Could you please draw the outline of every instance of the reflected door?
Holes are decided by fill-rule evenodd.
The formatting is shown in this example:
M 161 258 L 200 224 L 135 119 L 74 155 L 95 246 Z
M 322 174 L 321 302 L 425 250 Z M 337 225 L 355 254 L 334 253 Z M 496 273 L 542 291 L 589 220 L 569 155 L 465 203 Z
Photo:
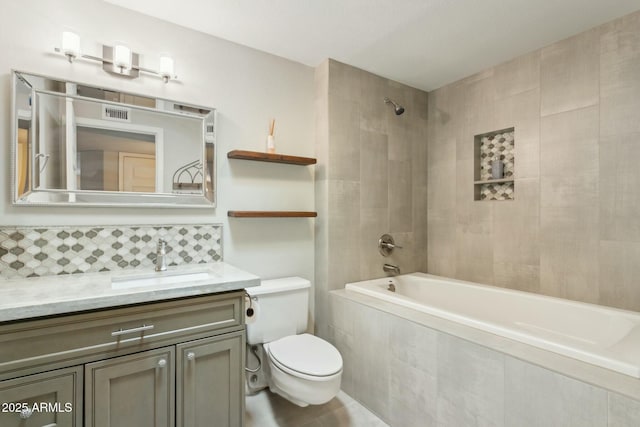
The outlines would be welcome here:
M 155 179 L 156 170 L 155 165 L 155 156 L 146 154 L 119 152 L 119 190 L 130 192 L 152 192 L 156 192 Z
M 17 166 L 17 176 L 18 196 L 22 196 L 26 191 L 29 178 L 28 162 L 29 150 L 28 142 L 29 138 L 29 133 L 28 129 L 19 128 L 18 131 Z

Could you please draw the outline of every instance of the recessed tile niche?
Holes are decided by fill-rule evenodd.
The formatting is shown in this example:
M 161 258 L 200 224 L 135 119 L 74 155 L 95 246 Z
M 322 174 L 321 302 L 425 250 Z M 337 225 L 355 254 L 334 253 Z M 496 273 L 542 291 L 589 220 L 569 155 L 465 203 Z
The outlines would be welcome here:
M 474 200 L 483 201 L 494 201 L 513 200 L 515 196 L 514 168 L 515 168 L 514 148 L 515 140 L 515 128 L 510 128 L 477 135 L 474 138 Z M 494 178 L 492 174 L 493 161 L 499 160 L 503 162 L 503 173 L 501 177 Z

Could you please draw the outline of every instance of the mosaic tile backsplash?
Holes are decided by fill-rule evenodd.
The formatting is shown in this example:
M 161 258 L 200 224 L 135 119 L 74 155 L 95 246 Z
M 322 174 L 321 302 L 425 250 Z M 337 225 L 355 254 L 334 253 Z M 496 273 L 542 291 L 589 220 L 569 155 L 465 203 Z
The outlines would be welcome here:
M 167 265 L 193 264 L 220 261 L 222 257 L 221 235 L 222 230 L 220 225 L 185 225 L 121 226 L 89 226 L 79 227 L 73 226 L 51 227 L 0 227 L 0 278 L 16 278 L 120 270 L 118 269 L 152 268 L 156 257 L 157 242 L 161 238 L 167 242 Z
M 506 131 L 482 136 L 480 140 L 480 180 L 489 180 L 492 176 L 492 165 L 495 158 L 499 158 L 503 162 L 504 168 L 504 178 L 513 178 L 515 166 L 514 153 L 514 129 Z M 508 182 L 506 183 L 491 183 L 482 185 L 480 191 L 480 200 L 510 200 L 514 199 L 514 182 Z
M 492 175 L 491 171 L 494 158 L 498 158 L 504 163 L 504 178 L 512 178 L 514 174 L 514 130 L 487 136 L 482 136 L 480 146 L 480 176 L 481 180 L 490 180 Z

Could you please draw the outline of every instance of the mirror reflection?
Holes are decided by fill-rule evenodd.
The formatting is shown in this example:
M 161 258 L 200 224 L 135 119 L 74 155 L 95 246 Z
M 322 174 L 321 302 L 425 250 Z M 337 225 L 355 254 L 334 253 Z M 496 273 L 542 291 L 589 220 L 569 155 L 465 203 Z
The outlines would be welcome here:
M 171 101 L 117 92 L 85 85 L 15 72 L 14 77 L 15 152 L 14 159 L 15 203 L 27 205 L 41 204 L 167 206 L 214 206 L 215 200 L 214 158 L 215 152 L 215 109 L 192 106 Z

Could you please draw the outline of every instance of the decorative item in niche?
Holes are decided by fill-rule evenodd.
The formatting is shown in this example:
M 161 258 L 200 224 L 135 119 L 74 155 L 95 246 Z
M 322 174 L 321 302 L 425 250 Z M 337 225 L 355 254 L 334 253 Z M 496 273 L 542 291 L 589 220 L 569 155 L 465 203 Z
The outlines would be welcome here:
M 515 174 L 515 128 L 511 128 L 474 136 L 474 199 L 490 201 L 495 200 L 513 200 L 515 196 L 515 184 L 514 180 Z
M 222 260 L 222 245 L 221 241 L 222 229 L 220 225 L 140 225 L 142 226 L 28 227 L 0 227 L 0 278 L 17 278 L 110 271 L 123 269 L 146 268 L 154 268 L 157 241 L 161 238 L 167 242 L 167 265 L 176 265 L 206 263 Z

